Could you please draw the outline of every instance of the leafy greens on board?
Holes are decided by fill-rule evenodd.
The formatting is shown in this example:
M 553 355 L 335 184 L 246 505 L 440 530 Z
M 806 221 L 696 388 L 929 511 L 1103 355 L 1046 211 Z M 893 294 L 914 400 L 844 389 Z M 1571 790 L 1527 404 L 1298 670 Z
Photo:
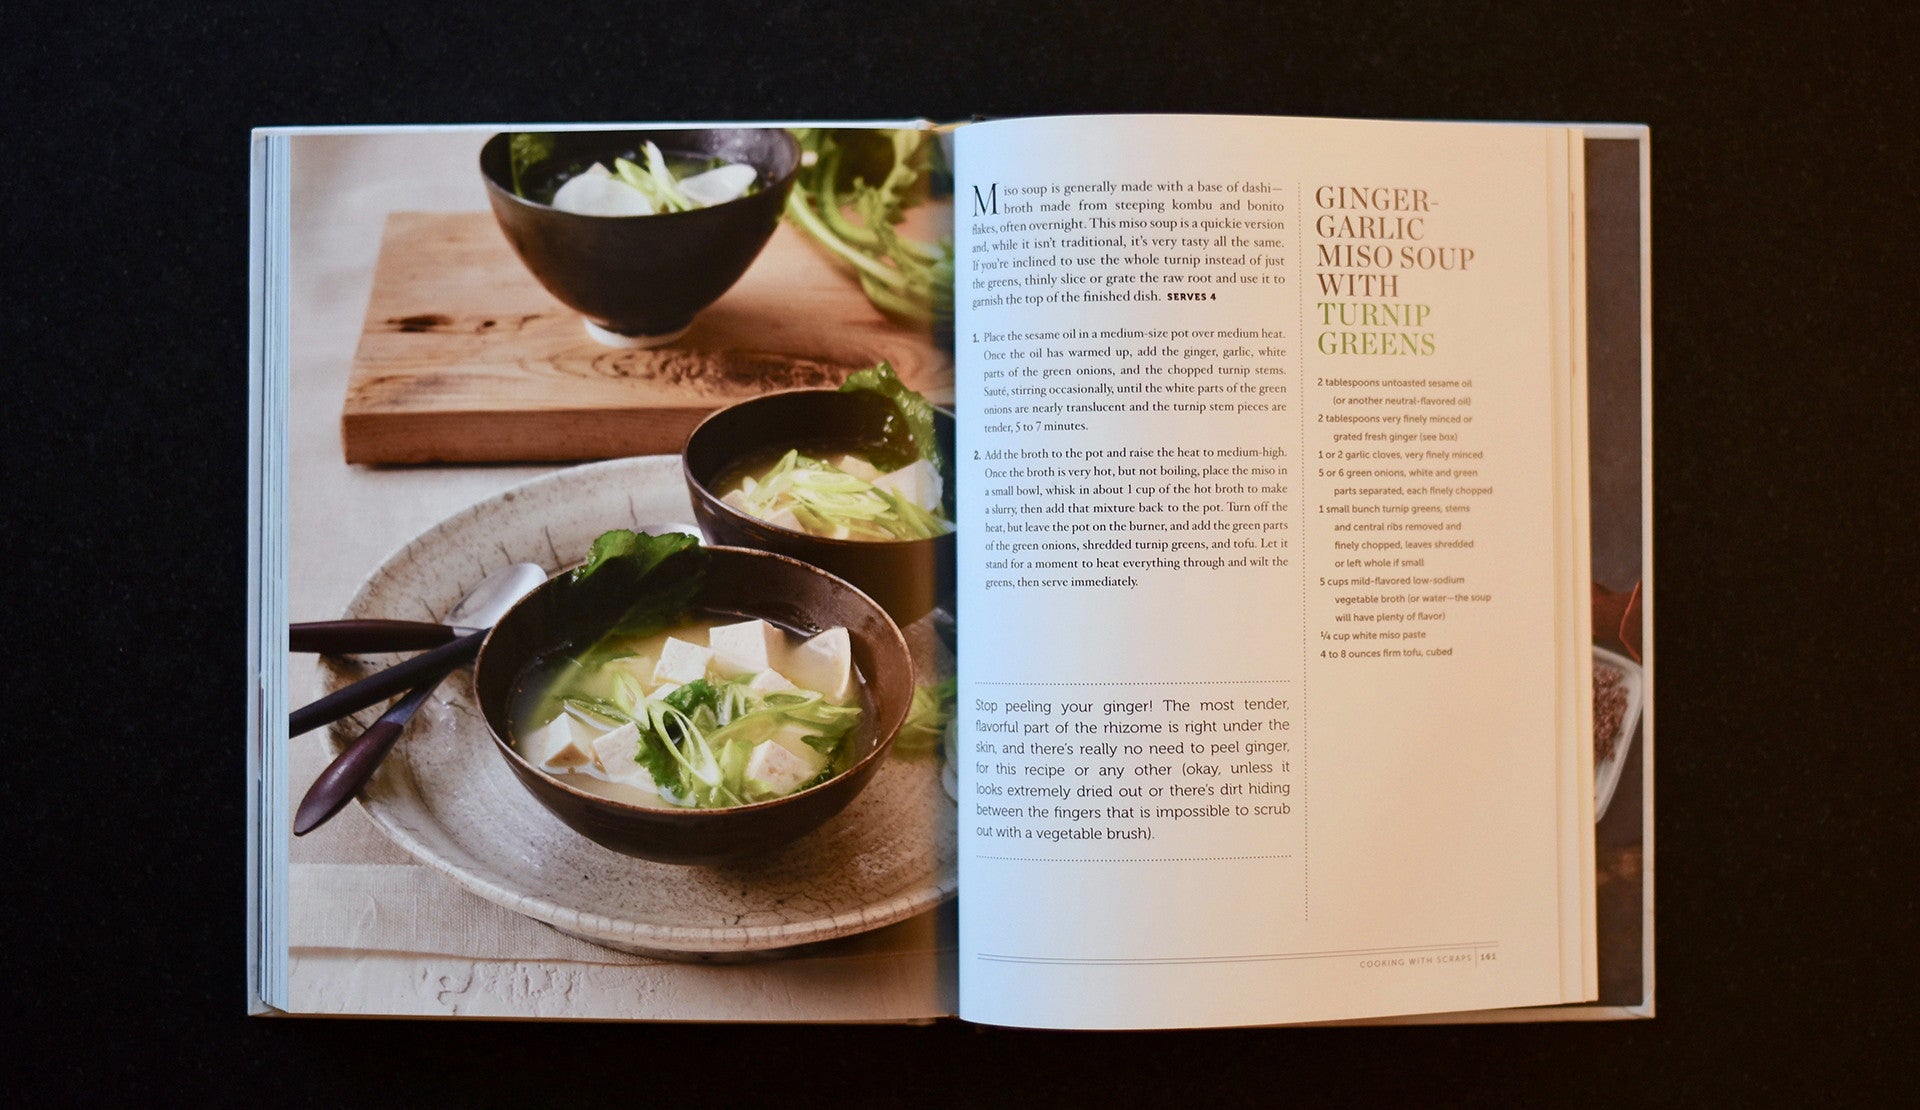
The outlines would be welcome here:
M 925 201 L 938 159 L 938 140 L 929 132 L 905 130 L 797 128 L 793 132 L 803 151 L 803 162 L 787 200 L 787 218 L 855 271 L 868 299 L 887 316 L 915 326 L 930 327 L 943 339 L 952 332 L 954 255 L 951 239 L 929 244 L 900 235 L 897 227 L 910 209 Z

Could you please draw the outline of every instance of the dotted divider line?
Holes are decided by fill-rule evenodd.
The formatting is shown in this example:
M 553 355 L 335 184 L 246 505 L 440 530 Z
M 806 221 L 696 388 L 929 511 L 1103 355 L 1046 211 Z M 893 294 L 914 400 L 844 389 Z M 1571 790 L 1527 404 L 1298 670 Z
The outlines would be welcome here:
M 980 953 L 974 958 L 980 961 L 1048 965 L 1140 966 L 1149 965 L 1185 965 L 1260 962 L 1417 954 L 1431 952 L 1478 952 L 1499 949 L 1499 942 L 1469 942 L 1463 943 L 1297 952 L 1251 953 L 1203 956 L 1081 958 L 1033 956 L 997 953 Z
M 1118 858 L 1042 857 L 990 855 L 975 858 L 1006 861 L 1088 863 L 1169 863 L 1192 862 L 1267 860 L 1284 860 L 1294 858 L 1291 854 L 1273 855 L 1250 855 L 1228 856 Z
M 1305 363 L 1304 282 L 1296 282 L 1299 333 L 1295 348 L 1298 352 L 1298 360 L 1302 403 L 1298 405 L 1302 457 L 1301 490 L 1298 498 L 1301 523 L 1299 565 L 1301 588 L 1301 703 L 1297 711 L 1300 724 L 1301 793 L 1303 890 L 1303 920 L 1311 921 L 1310 818 L 1310 795 L 1308 772 L 1308 740 L 1306 724 L 1304 682 L 1307 674 L 1310 646 L 1306 635 L 1307 597 L 1307 490 L 1309 468 L 1305 466 L 1308 451 L 1306 431 L 1306 386 Z M 1295 213 L 1297 261 L 1304 261 L 1304 184 L 1296 181 L 1296 206 Z
M 1031 687 L 1060 686 L 1165 686 L 1262 684 L 1291 683 L 1292 679 L 1276 678 L 1271 679 L 1237 680 L 1192 680 L 1125 682 L 1046 682 L 1024 681 L 998 681 L 976 680 L 972 685 L 983 686 L 1008 686 Z

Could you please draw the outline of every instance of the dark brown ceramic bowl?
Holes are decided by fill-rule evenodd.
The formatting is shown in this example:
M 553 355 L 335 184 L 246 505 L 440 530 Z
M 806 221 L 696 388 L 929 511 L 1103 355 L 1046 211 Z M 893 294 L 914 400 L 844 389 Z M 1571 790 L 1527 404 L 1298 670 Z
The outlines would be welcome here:
M 914 622 L 939 605 L 952 605 L 957 541 L 952 533 L 926 540 L 896 541 L 835 540 L 778 527 L 727 506 L 714 492 L 714 485 L 744 462 L 791 448 L 839 451 L 893 442 L 906 434 L 894 407 L 874 393 L 817 389 L 785 391 L 747 400 L 717 411 L 695 428 L 683 449 L 683 464 L 698 525 L 709 541 L 773 552 L 799 559 L 847 580 L 876 600 L 903 626 Z M 941 452 L 947 460 L 943 497 L 948 518 L 955 519 L 952 467 L 954 434 L 953 417 L 936 409 L 936 432 Z
M 758 190 L 732 201 L 693 211 L 618 217 L 591 216 L 561 211 L 514 194 L 508 132 L 495 135 L 483 146 L 479 161 L 492 209 L 509 242 L 533 275 L 551 293 L 596 326 L 639 347 L 669 342 L 686 329 L 696 314 L 719 298 L 741 277 L 774 233 L 801 160 L 798 144 L 787 130 L 775 128 L 725 128 L 689 130 L 553 132 L 554 154 L 532 169 L 598 161 L 610 166 L 613 159 L 651 140 L 667 155 L 715 156 L 756 169 Z
M 692 609 L 736 619 L 760 618 L 804 635 L 841 625 L 849 630 L 854 662 L 864 682 L 865 713 L 848 742 L 854 745 L 849 769 L 817 786 L 780 799 L 725 809 L 669 809 L 627 804 L 578 789 L 534 766 L 513 749 L 508 733 L 508 710 L 518 680 L 537 657 L 568 645 L 585 646 L 604 632 L 612 614 L 624 610 L 623 600 L 595 587 L 599 574 L 576 586 L 563 573 L 524 598 L 489 632 L 476 664 L 474 688 L 498 751 L 533 796 L 573 829 L 613 851 L 669 864 L 712 864 L 754 855 L 801 837 L 840 811 L 866 786 L 879 767 L 910 708 L 914 687 L 913 663 L 899 628 L 874 601 L 840 579 L 798 561 L 759 551 L 713 546 Z M 662 563 L 655 576 L 686 570 L 687 561 Z

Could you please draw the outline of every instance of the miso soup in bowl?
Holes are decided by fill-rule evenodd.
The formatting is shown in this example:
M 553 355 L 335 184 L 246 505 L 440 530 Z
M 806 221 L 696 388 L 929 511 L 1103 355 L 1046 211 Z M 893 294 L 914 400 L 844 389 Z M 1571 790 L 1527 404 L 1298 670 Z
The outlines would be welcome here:
M 505 237 L 530 272 L 555 298 L 581 314 L 592 339 L 615 347 L 653 347 L 676 341 L 690 326 L 695 316 L 725 294 L 746 272 L 775 233 L 800 163 L 800 150 L 791 133 L 778 127 L 500 133 L 482 147 L 479 166 L 492 210 Z
M 874 598 L 900 623 L 909 624 L 952 598 L 954 566 L 953 423 L 952 416 L 921 401 L 916 430 L 887 393 L 868 389 L 810 389 L 777 393 L 744 401 L 714 413 L 690 434 L 682 457 L 699 528 L 710 540 L 789 555 L 841 576 Z
M 671 555 L 638 576 L 617 568 L 580 578 L 563 573 L 527 597 L 495 626 L 482 650 L 475 678 L 481 709 L 500 753 L 532 795 L 575 830 L 616 851 L 669 863 L 714 863 L 767 851 L 803 835 L 837 813 L 870 781 L 906 716 L 913 698 L 913 665 L 898 628 L 880 607 L 851 585 L 814 567 L 766 552 L 719 547 L 695 548 Z
M 536 660 L 519 682 L 509 721 L 513 745 L 523 758 L 578 789 L 637 805 L 676 808 L 724 808 L 785 797 L 824 782 L 847 769 L 852 737 L 868 714 L 847 628 L 836 626 L 810 636 L 788 631 L 757 617 L 736 620 L 737 613 L 686 613 L 668 629 L 641 635 L 612 633 L 582 651 L 565 650 Z

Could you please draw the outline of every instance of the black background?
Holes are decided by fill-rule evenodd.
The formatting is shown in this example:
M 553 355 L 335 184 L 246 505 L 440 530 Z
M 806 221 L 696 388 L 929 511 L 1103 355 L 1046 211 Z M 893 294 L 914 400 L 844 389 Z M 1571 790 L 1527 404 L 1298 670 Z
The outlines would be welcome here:
M 590 1083 L 610 1099 L 909 1103 L 1227 1101 L 1502 1098 L 1606 1104 L 1765 1097 L 1869 1103 L 1911 1094 L 1915 858 L 1916 515 L 1916 153 L 1920 25 L 1909 10 L 1700 2 L 1502 10 L 1322 3 L 1234 8 L 1161 3 L 840 6 L 680 2 L 578 11 L 567 5 L 284 5 L 251 13 L 205 4 L 5 14 L 7 134 L 0 163 L 5 567 L 5 861 L 6 1088 L 65 1099 L 544 1102 L 570 1062 L 597 1063 Z M 243 697 L 247 128 L 268 124 L 1004 115 L 1139 110 L 1642 122 L 1653 125 L 1659 1018 L 1630 1024 L 1091 1035 L 967 1028 L 717 1027 L 261 1020 L 244 1018 Z

